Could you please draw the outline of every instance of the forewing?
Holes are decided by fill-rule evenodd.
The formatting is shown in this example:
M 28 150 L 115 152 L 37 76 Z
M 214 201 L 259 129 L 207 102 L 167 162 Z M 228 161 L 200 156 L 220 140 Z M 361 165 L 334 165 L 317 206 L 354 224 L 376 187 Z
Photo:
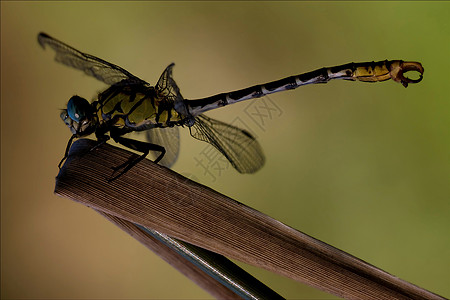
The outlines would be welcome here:
M 145 131 L 147 140 L 151 143 L 159 145 L 165 148 L 166 152 L 159 164 L 165 166 L 169 168 L 175 163 L 178 157 L 180 145 L 179 127 L 167 127 L 165 128 L 156 128 L 150 129 Z M 151 152 L 155 159 L 160 154 L 158 153 Z
M 204 141 L 212 145 L 224 155 L 238 172 L 243 173 L 253 173 L 260 169 L 265 164 L 265 158 L 261 147 L 255 138 L 248 132 L 239 128 L 205 116 L 200 114 L 195 120 L 194 125 L 190 128 L 191 134 L 194 138 Z
M 40 33 L 38 36 L 38 42 L 44 49 L 47 44 L 56 52 L 55 60 L 70 67 L 81 70 L 88 75 L 92 76 L 105 83 L 111 85 L 118 83 L 123 80 L 126 80 L 127 84 L 145 84 L 146 82 L 138 78 L 122 68 L 118 66 L 86 53 L 83 53 L 64 43 L 55 39 L 44 33 Z

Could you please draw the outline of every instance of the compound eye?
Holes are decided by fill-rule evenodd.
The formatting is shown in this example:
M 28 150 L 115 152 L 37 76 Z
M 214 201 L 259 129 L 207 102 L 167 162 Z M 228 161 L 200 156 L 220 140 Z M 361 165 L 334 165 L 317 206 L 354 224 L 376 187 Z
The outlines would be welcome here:
M 77 96 L 72 96 L 74 97 L 71 97 L 67 105 L 67 112 L 70 118 L 74 121 L 79 122 L 87 118 L 92 113 L 92 109 L 90 103 L 85 99 L 81 97 Z

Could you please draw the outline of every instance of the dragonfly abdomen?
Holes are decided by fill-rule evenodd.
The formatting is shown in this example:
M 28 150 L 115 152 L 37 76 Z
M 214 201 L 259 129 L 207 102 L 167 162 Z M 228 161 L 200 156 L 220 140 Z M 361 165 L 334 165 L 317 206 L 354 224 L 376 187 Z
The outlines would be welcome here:
M 267 83 L 227 93 L 220 94 L 201 99 L 191 100 L 185 100 L 189 108 L 189 112 L 194 116 L 204 113 L 206 111 L 234 103 L 250 99 L 257 98 L 274 93 L 294 89 L 301 86 L 310 84 L 325 83 L 333 79 L 337 79 L 354 80 L 366 82 L 372 82 L 383 81 L 391 79 L 402 84 L 407 87 L 408 83 L 416 83 L 421 81 L 423 72 L 423 68 L 421 64 L 417 62 L 406 62 L 399 60 L 390 61 L 386 60 L 377 62 L 351 63 L 333 67 L 323 68 L 302 74 L 288 77 Z M 402 75 L 409 71 L 416 71 L 420 73 L 419 79 L 411 79 Z

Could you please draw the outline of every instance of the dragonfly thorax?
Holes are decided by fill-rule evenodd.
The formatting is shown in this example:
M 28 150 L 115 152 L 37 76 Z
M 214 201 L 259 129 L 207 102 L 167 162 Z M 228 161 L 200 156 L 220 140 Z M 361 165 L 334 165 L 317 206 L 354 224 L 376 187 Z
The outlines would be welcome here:
M 60 116 L 64 123 L 68 126 L 72 133 L 78 137 L 88 135 L 94 132 L 98 122 L 95 112 L 90 103 L 85 99 L 76 95 L 71 97 L 67 105 L 67 109 L 62 110 Z

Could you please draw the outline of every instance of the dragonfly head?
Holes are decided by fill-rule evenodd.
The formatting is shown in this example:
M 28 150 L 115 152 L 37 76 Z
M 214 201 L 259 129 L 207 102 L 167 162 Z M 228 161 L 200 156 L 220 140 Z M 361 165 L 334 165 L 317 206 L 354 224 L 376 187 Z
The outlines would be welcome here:
M 72 133 L 78 137 L 88 135 L 94 132 L 97 124 L 97 120 L 94 109 L 89 102 L 85 99 L 81 97 L 77 96 L 72 96 L 67 105 L 67 109 L 63 109 L 60 115 L 61 118 L 67 126 L 68 126 Z

